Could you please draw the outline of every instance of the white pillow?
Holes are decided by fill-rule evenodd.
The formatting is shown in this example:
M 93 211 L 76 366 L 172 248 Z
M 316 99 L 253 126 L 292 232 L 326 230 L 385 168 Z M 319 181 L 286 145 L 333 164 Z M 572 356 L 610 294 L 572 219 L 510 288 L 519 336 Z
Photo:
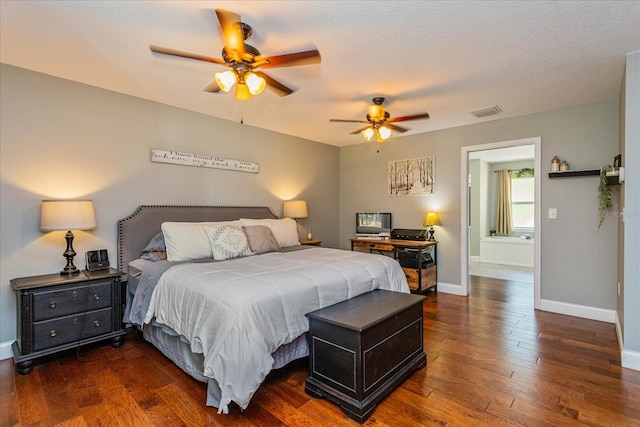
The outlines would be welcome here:
M 299 244 L 299 237 L 297 227 L 297 222 L 294 220 L 289 218 L 279 219 L 247 219 L 243 218 L 239 221 L 245 226 L 263 225 L 270 228 L 281 248 L 297 245 Z
M 210 241 L 205 229 L 207 227 L 216 227 L 222 225 L 241 225 L 239 221 L 225 221 L 223 222 L 201 222 L 197 223 L 181 222 L 168 222 L 162 223 L 161 227 L 165 240 L 167 255 L 167 260 L 172 262 L 198 259 L 213 258 L 213 254 Z
M 244 256 L 253 255 L 246 236 L 241 225 L 223 225 L 215 227 L 206 227 L 205 229 L 210 241 L 214 259 L 217 260 L 224 260 Z

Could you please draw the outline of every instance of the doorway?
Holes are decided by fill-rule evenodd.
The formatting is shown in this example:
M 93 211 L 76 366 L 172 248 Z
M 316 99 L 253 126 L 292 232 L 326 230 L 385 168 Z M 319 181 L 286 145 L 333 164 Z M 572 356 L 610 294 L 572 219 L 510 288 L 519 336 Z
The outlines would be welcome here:
M 532 243 L 533 255 L 533 281 L 534 307 L 539 309 L 540 301 L 540 242 L 541 210 L 540 204 L 541 174 L 540 158 L 541 150 L 541 137 L 529 138 L 464 147 L 462 149 L 461 168 L 462 172 L 461 209 L 461 293 L 469 296 L 469 283 L 470 261 L 478 261 L 478 239 L 491 234 L 491 219 L 483 217 L 480 221 L 472 215 L 472 205 L 477 216 L 490 216 L 492 211 L 489 205 L 493 202 L 483 202 L 482 215 L 477 214 L 481 208 L 472 204 L 478 201 L 477 193 L 479 186 L 475 185 L 475 192 L 471 180 L 471 171 L 477 176 L 484 176 L 487 181 L 495 180 L 493 170 L 485 165 L 479 175 L 474 169 L 478 166 L 476 159 L 485 159 L 483 163 L 492 164 L 518 165 L 520 163 L 508 163 L 516 160 L 518 156 L 522 157 L 522 152 L 529 152 L 533 158 L 533 167 L 534 171 L 533 182 L 534 187 L 533 220 L 533 229 L 520 228 L 514 239 L 530 237 L 533 242 L 529 240 L 525 243 Z M 509 268 L 505 269 L 496 264 L 494 270 L 513 270 L 513 274 L 518 274 L 518 268 Z M 499 274 L 512 274 L 507 271 Z M 483 185 L 487 187 L 486 181 Z

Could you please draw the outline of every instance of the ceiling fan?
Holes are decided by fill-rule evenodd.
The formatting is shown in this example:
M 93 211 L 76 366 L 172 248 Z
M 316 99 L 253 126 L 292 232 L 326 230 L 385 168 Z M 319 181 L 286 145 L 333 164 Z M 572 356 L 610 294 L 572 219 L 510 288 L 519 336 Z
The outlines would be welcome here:
M 244 42 L 252 35 L 252 27 L 242 22 L 240 16 L 236 13 L 221 9 L 215 9 L 225 45 L 222 50 L 222 58 L 216 58 L 154 45 L 150 45 L 150 51 L 157 53 L 181 57 L 219 64 L 229 68 L 227 71 L 216 73 L 214 81 L 206 87 L 203 91 L 215 93 L 221 90 L 228 92 L 236 83 L 235 98 L 239 100 L 247 100 L 261 92 L 266 86 L 280 96 L 286 96 L 294 92 L 293 90 L 259 70 L 257 68 L 270 68 L 316 64 L 321 62 L 320 52 L 316 49 L 274 56 L 264 56 L 254 47 Z
M 385 97 L 374 97 L 372 100 L 373 104 L 368 106 L 366 120 L 329 119 L 332 122 L 341 122 L 368 123 L 365 127 L 352 132 L 351 134 L 361 133 L 368 142 L 375 134 L 377 143 L 383 142 L 391 136 L 391 130 L 402 133 L 408 131 L 408 129 L 398 126 L 392 123 L 405 121 L 416 120 L 429 119 L 430 115 L 426 112 L 408 116 L 396 117 L 391 117 L 383 105 Z

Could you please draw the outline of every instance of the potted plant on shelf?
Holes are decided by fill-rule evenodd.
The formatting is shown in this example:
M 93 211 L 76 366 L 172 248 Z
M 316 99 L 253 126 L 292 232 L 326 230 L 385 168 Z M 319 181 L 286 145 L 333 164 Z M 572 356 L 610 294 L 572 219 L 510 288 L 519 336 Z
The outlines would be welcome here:
M 611 167 L 609 164 L 606 168 L 601 168 L 600 173 L 600 179 L 598 188 L 599 202 L 599 207 L 598 216 L 599 220 L 598 229 L 603 222 L 606 215 L 607 210 L 612 206 L 612 202 L 611 189 L 609 186 L 606 173 Z

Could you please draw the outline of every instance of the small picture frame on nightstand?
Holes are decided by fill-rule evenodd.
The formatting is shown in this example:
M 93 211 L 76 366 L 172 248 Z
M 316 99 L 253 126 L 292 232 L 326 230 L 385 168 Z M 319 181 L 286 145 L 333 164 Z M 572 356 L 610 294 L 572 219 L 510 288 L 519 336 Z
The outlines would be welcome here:
M 106 249 L 102 249 L 98 250 L 86 251 L 86 270 L 93 271 L 100 270 L 109 268 L 109 264 L 108 253 Z

